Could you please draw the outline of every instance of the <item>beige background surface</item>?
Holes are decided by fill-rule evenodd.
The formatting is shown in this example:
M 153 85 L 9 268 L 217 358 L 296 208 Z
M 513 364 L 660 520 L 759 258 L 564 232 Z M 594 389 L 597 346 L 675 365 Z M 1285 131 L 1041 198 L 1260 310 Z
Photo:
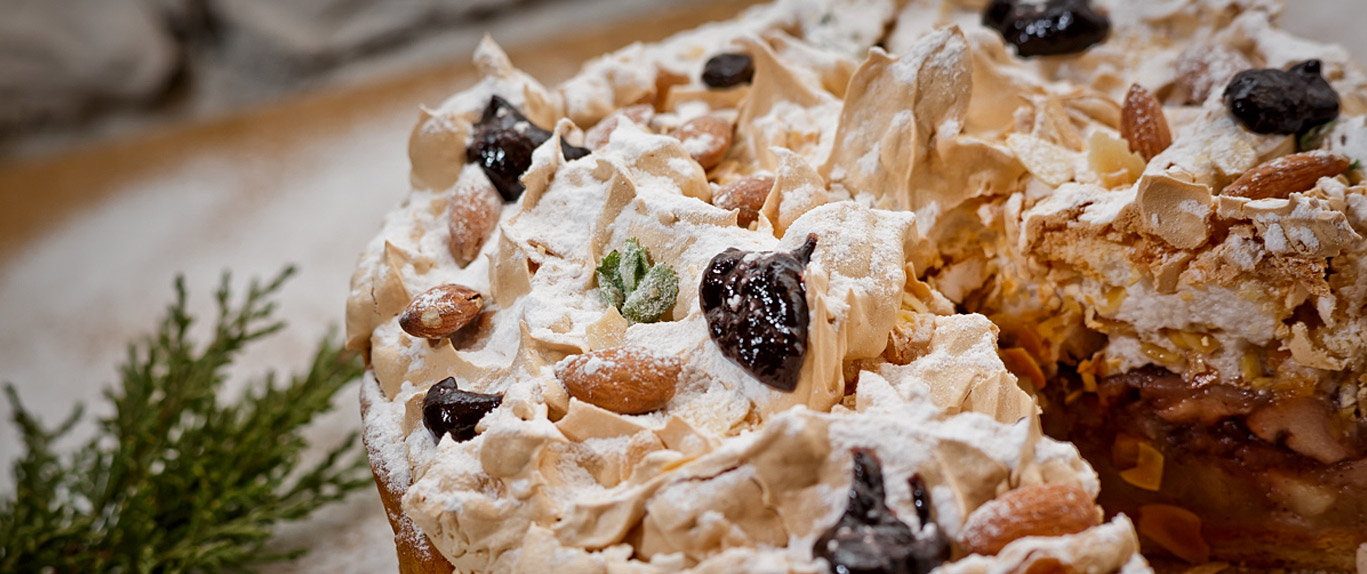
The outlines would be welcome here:
M 142 135 L 25 164 L 0 165 L 0 381 L 14 382 L 30 407 L 52 423 L 76 400 L 86 401 L 100 414 L 99 391 L 111 382 L 129 338 L 148 331 L 171 296 L 171 279 L 179 272 L 188 277 L 195 310 L 210 310 L 210 294 L 221 271 L 231 269 L 239 286 L 249 277 L 271 275 L 287 263 L 299 264 L 302 273 L 284 289 L 280 310 L 292 326 L 239 361 L 238 375 L 259 373 L 264 366 L 295 369 L 330 325 L 340 325 L 348 280 L 357 254 L 407 188 L 406 141 L 419 103 L 433 104 L 472 82 L 467 56 L 477 37 L 452 40 L 460 50 L 449 66 L 357 86 L 342 92 L 309 95 L 228 118 Z M 564 79 L 584 59 L 635 40 L 651 39 L 739 9 L 739 3 L 714 2 L 701 6 L 668 9 L 629 22 L 613 21 L 610 6 L 580 19 L 601 24 L 570 31 L 550 20 L 541 29 L 513 26 L 491 32 L 506 42 L 515 62 L 548 83 Z M 367 491 L 303 524 L 290 525 L 281 532 L 280 545 L 312 545 L 314 553 L 299 563 L 272 565 L 265 572 L 385 572 L 396 567 L 390 533 L 374 491 Z M 1360 0 L 1291 0 L 1285 24 L 1305 36 L 1346 44 L 1360 62 L 1367 62 L 1367 3 Z M 310 435 L 325 445 L 359 425 L 354 390 L 344 391 L 338 410 L 316 424 Z M 10 493 L 9 463 L 19 452 L 6 404 L 0 430 L 0 492 Z

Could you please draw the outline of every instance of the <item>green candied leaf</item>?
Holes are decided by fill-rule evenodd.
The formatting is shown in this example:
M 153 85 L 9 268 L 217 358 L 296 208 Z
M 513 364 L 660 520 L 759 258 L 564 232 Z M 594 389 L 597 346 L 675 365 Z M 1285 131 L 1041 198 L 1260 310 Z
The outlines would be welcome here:
M 640 323 L 648 323 L 657 321 L 674 307 L 678 293 L 678 279 L 674 270 L 664 263 L 653 265 L 639 283 L 636 289 L 628 295 L 621 309 L 623 316 L 633 322 Z
M 619 276 L 626 295 L 629 296 L 636 289 L 639 282 L 643 280 L 650 268 L 650 261 L 646 252 L 634 238 L 626 240 L 619 267 Z
M 1297 138 L 1297 152 L 1309 151 L 1321 148 L 1327 135 L 1337 122 L 1335 121 L 1330 121 L 1308 129 Z
M 621 255 L 615 250 L 603 257 L 596 271 L 597 279 L 601 296 L 607 305 L 620 309 L 626 297 L 626 291 L 623 286 L 619 270 Z

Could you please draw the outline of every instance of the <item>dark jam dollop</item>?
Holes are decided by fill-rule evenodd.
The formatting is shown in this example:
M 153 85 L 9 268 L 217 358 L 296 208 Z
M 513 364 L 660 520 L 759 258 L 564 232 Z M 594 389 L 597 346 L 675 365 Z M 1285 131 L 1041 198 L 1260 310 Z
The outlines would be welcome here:
M 517 108 L 500 96 L 494 95 L 483 112 L 480 121 L 474 125 L 471 141 L 466 150 L 467 160 L 479 165 L 505 201 L 516 201 L 526 189 L 519 179 L 531 165 L 533 151 L 550 138 L 551 132 L 532 124 Z M 561 139 L 562 154 L 568 161 L 588 155 L 589 150 L 572 145 Z
M 475 438 L 475 426 L 483 417 L 501 404 L 502 395 L 470 392 L 458 389 L 455 378 L 448 377 L 429 388 L 422 404 L 423 424 L 432 434 L 435 440 L 439 443 L 442 436 L 448 434 L 458 443 Z
M 983 25 L 998 31 L 1006 42 L 1016 47 L 1020 57 L 1072 54 L 1083 52 L 1089 47 L 1105 40 L 1110 30 L 1110 22 L 1106 16 L 1095 11 L 1087 0 L 1049 0 L 1041 4 L 1016 0 L 993 0 L 984 12 L 982 21 Z
M 712 57 L 705 63 L 701 78 L 707 86 L 715 88 L 727 88 L 750 83 L 753 77 L 754 71 L 752 59 L 749 55 L 737 53 L 724 53 Z
M 796 388 L 807 345 L 809 318 L 803 273 L 816 245 L 815 235 L 809 235 L 803 245 L 793 252 L 755 253 L 729 249 L 715 256 L 704 271 L 699 291 L 699 301 L 708 323 L 710 337 L 727 357 L 745 368 L 761 382 L 776 389 L 790 392 Z
M 813 547 L 813 556 L 826 559 L 835 574 L 925 574 L 945 561 L 949 554 L 949 545 L 943 534 L 933 537 L 918 536 L 887 507 L 881 466 L 876 456 L 866 449 L 853 449 L 853 478 L 849 493 L 846 511 L 832 528 L 819 537 Z M 933 523 L 929 517 L 928 501 L 923 498 L 918 501 L 918 513 L 921 517 L 923 534 Z M 919 477 L 913 477 L 913 495 L 919 481 Z M 920 484 L 921 496 L 925 497 L 924 484 Z M 926 504 L 924 513 L 920 503 Z
M 1246 70 L 1234 75 L 1224 91 L 1224 101 L 1231 114 L 1251 131 L 1264 134 L 1297 134 L 1338 118 L 1340 103 L 1339 96 L 1321 74 L 1321 61 L 1312 59 L 1293 66 L 1287 70 L 1269 69 Z

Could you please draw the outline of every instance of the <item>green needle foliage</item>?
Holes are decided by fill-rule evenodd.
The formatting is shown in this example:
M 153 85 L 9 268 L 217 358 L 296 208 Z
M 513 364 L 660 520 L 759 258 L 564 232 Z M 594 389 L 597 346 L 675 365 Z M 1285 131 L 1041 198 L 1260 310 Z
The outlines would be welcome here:
M 235 304 L 230 295 L 226 273 L 216 294 L 218 313 L 212 339 L 202 346 L 186 337 L 194 319 L 187 314 L 184 278 L 175 280 L 176 297 L 155 334 L 131 345 L 117 387 L 105 392 L 114 407 L 112 416 L 99 420 L 96 436 L 69 454 L 60 454 L 53 444 L 81 418 L 81 406 L 53 431 L 45 428 L 22 405 L 12 384 L 5 386 L 27 453 L 13 465 L 16 489 L 13 499 L 0 499 L 0 572 L 109 573 L 249 572 L 252 565 L 301 555 L 305 551 L 269 552 L 266 547 L 275 523 L 299 519 L 371 482 L 364 451 L 356 446 L 355 434 L 346 438 L 320 461 L 305 465 L 299 460 L 307 444 L 300 431 L 317 415 L 330 409 L 335 393 L 363 372 L 359 357 L 344 351 L 330 335 L 320 344 L 310 368 L 281 386 L 270 372 L 237 402 L 223 403 L 218 396 L 229 365 L 243 348 L 283 329 L 283 323 L 271 318 L 276 304 L 270 300 L 294 270 L 288 268 L 267 284 L 252 281 L 245 298 Z

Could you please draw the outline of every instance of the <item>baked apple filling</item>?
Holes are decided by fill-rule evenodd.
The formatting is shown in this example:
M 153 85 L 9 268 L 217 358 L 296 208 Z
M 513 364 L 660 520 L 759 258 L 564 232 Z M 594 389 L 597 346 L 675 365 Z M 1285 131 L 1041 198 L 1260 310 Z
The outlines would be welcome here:
M 1098 379 L 1092 390 L 1074 370 L 1062 374 L 1046 386 L 1045 431 L 1074 442 L 1102 476 L 1102 501 L 1109 511 L 1139 517 L 1140 532 L 1170 554 L 1192 561 L 1205 561 L 1213 552 L 1225 559 L 1272 567 L 1284 565 L 1287 554 L 1298 556 L 1297 563 L 1350 570 L 1353 556 L 1323 551 L 1367 542 L 1363 526 L 1367 508 L 1363 487 L 1367 482 L 1367 425 L 1330 393 L 1289 396 L 1218 382 L 1196 387 L 1179 375 L 1155 366 Z M 1163 512 L 1165 504 L 1187 510 L 1199 518 L 1198 538 L 1164 542 L 1145 528 L 1145 515 Z

